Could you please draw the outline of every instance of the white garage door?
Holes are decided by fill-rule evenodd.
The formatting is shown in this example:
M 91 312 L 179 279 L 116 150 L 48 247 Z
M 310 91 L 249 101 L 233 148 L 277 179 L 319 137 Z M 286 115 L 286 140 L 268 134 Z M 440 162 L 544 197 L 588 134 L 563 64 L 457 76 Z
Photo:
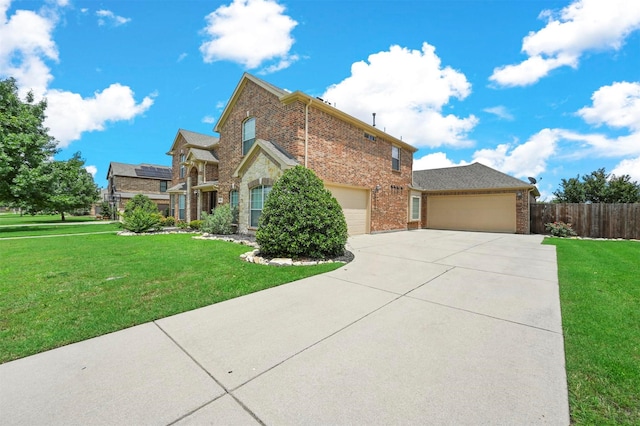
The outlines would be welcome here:
M 515 194 L 495 194 L 493 195 L 477 195 L 427 196 L 427 228 L 442 229 L 516 233 L 516 201 Z
M 333 195 L 341 206 L 343 210 L 347 224 L 349 236 L 364 234 L 368 233 L 369 227 L 369 195 L 368 190 L 364 189 L 342 187 L 326 185 L 326 187 Z

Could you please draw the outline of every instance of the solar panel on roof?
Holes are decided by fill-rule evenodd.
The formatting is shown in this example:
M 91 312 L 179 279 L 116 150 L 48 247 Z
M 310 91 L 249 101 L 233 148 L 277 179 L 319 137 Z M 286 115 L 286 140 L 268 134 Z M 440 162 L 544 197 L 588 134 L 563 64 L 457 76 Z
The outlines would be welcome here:
M 170 180 L 172 177 L 172 173 L 170 169 L 163 168 L 150 166 L 140 166 L 140 168 L 134 169 L 137 176 L 144 177 L 164 179 Z

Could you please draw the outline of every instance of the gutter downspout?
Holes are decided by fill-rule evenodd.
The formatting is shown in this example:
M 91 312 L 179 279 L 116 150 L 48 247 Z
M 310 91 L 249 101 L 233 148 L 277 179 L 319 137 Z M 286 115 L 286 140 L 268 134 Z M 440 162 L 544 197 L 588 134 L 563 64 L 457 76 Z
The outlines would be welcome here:
M 309 107 L 314 99 L 310 98 L 308 103 L 305 106 L 305 130 L 304 151 L 304 167 L 307 168 L 308 166 L 308 121 Z

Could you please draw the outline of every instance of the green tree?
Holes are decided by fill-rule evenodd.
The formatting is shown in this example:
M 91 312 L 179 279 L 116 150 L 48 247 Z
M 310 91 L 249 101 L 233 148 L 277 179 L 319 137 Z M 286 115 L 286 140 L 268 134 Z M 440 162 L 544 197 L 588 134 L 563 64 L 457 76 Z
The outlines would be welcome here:
M 586 199 L 584 191 L 584 187 L 578 174 L 577 178 L 563 179 L 561 181 L 561 185 L 559 189 L 553 192 L 555 197 L 554 201 L 558 203 L 584 203 Z
M 632 180 L 629 175 L 618 176 L 607 174 L 605 168 L 600 168 L 581 178 L 579 174 L 576 178 L 562 179 L 560 188 L 553 193 L 555 197 L 554 202 L 563 203 L 582 203 L 586 202 L 597 203 L 633 203 L 640 202 L 640 184 Z
M 124 215 L 128 214 L 133 212 L 136 208 L 139 208 L 146 212 L 151 213 L 159 213 L 157 205 L 148 197 L 142 194 L 137 194 L 130 200 L 125 204 Z
M 27 182 L 29 178 L 35 178 L 35 170 L 43 164 L 57 152 L 53 138 L 47 134 L 48 130 L 43 124 L 45 117 L 46 101 L 35 102 L 33 94 L 29 93 L 24 101 L 20 99 L 15 79 L 10 78 L 0 81 L 0 202 L 20 207 L 36 205 L 39 201 L 40 193 L 36 190 L 26 191 L 23 184 L 20 191 L 16 192 L 16 185 L 17 181 Z M 34 188 L 43 183 L 38 180 L 34 182 Z M 26 200 L 27 195 L 32 198 Z
M 266 200 L 259 222 L 256 238 L 262 253 L 268 256 L 297 258 L 301 257 L 324 258 L 343 254 L 347 238 L 347 226 L 342 209 L 330 192 L 324 188 L 323 182 L 310 170 L 300 165 L 285 171 L 283 175 L 274 185 Z
M 74 154 L 72 158 L 66 161 L 53 161 L 44 163 L 37 168 L 31 169 L 17 177 L 14 193 L 20 197 L 20 206 L 31 212 L 46 211 L 55 212 L 61 215 L 61 220 L 65 221 L 65 214 L 78 209 L 89 209 L 93 203 L 99 200 L 99 190 L 90 173 L 86 171 L 80 152 Z
M 609 196 L 609 189 L 608 180 L 610 175 L 606 173 L 604 167 L 590 173 L 582 178 L 585 196 L 585 199 L 593 203 L 606 203 L 613 202 Z

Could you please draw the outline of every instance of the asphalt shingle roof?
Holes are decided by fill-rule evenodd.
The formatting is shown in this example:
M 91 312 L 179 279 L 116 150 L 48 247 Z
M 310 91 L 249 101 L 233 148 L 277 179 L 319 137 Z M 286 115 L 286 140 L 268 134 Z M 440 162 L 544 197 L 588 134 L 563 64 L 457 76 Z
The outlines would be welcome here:
M 517 188 L 536 188 L 530 184 L 479 163 L 474 163 L 470 165 L 436 169 L 415 171 L 413 173 L 413 182 L 414 186 L 423 190 L 430 191 L 469 190 L 488 189 Z
M 179 132 L 189 144 L 207 149 L 208 149 L 219 142 L 219 138 L 212 136 L 199 133 L 182 129 L 180 129 Z
M 114 176 L 123 176 L 141 178 L 162 179 L 167 180 L 171 180 L 172 176 L 171 166 L 158 165 L 142 163 L 144 164 L 130 164 L 115 162 L 110 162 L 110 169 Z
M 212 151 L 201 149 L 195 148 L 191 148 L 189 151 L 193 156 L 196 160 L 203 161 L 205 161 L 213 163 L 218 163 L 219 161 L 218 160 Z

